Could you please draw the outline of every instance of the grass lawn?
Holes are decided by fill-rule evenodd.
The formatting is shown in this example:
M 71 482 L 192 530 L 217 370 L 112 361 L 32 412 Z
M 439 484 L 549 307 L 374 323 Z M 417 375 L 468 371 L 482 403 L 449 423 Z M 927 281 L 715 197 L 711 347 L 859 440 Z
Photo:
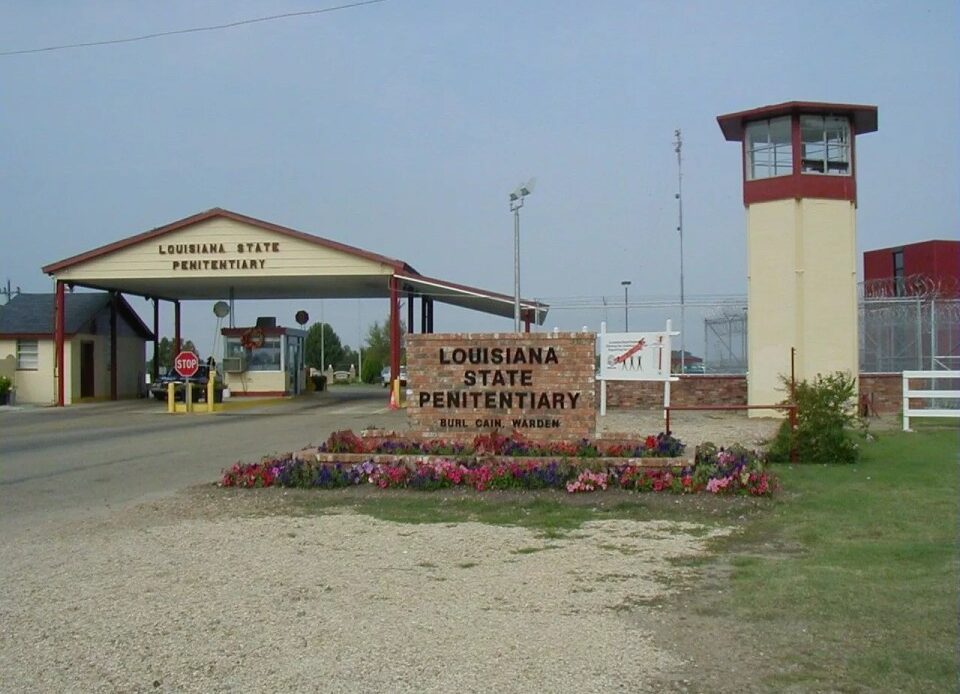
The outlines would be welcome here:
M 862 462 L 851 466 L 777 466 L 785 491 L 769 512 L 754 518 L 725 548 L 731 555 L 737 617 L 755 622 L 764 631 L 794 634 L 795 642 L 781 645 L 775 657 L 786 666 L 769 683 L 774 690 L 792 685 L 804 690 L 939 692 L 957 690 L 958 600 L 958 430 L 932 429 L 917 433 L 890 433 L 863 445 Z M 793 551 L 766 552 L 772 541 Z
M 715 649 L 754 649 L 764 656 L 749 680 L 763 691 L 958 692 L 958 582 L 960 578 L 958 555 L 958 430 L 924 425 L 915 433 L 882 433 L 876 441 L 862 443 L 863 457 L 857 465 L 781 465 L 774 468 L 784 488 L 774 500 L 614 492 L 574 495 L 552 492 L 415 492 L 343 490 L 336 492 L 308 492 L 291 497 L 294 512 L 325 513 L 344 507 L 386 520 L 413 523 L 455 523 L 469 521 L 528 527 L 549 536 L 562 535 L 588 521 L 617 518 L 682 520 L 738 526 L 741 531 L 712 545 L 715 554 L 699 563 L 717 584 L 694 585 L 672 609 L 678 615 L 692 606 L 706 631 L 717 636 L 700 636 Z

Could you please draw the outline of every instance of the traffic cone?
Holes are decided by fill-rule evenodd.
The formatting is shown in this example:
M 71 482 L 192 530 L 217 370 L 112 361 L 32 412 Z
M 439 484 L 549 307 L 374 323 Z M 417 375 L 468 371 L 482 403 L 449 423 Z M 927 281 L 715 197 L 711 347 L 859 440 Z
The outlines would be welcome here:
M 396 392 L 395 388 L 391 385 L 390 391 L 389 408 L 391 410 L 395 410 L 399 408 L 396 401 Z

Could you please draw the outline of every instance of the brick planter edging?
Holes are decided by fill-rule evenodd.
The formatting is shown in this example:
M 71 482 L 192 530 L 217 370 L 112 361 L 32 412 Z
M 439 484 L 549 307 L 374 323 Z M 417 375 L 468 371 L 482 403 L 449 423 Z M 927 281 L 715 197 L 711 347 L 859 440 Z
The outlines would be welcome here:
M 350 465 L 368 462 L 390 465 L 407 463 L 422 464 L 435 464 L 441 462 L 457 461 L 469 467 L 485 464 L 534 463 L 547 463 L 562 460 L 571 465 L 589 466 L 593 464 L 600 464 L 604 466 L 628 466 L 659 470 L 678 470 L 692 465 L 693 461 L 683 457 L 645 457 L 641 458 L 621 457 L 598 457 L 586 458 L 555 456 L 519 456 L 473 455 L 460 456 L 448 455 L 417 455 L 337 453 L 321 453 L 311 448 L 293 454 L 293 459 L 316 462 L 325 465 L 345 464 Z

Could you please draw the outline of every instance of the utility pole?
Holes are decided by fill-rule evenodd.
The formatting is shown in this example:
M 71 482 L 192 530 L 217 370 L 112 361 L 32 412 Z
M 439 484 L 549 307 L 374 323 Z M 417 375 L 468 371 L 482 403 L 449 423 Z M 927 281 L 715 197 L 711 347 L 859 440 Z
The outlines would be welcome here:
M 675 135 L 674 148 L 677 156 L 678 172 L 678 183 L 677 192 L 675 196 L 678 202 L 678 224 L 677 229 L 679 233 L 680 245 L 680 279 L 681 337 L 680 372 L 682 374 L 685 368 L 685 307 L 684 274 L 683 231 L 682 181 L 682 161 L 681 152 L 682 146 L 681 129 L 675 129 Z
M 10 303 L 9 302 L 14 296 L 19 295 L 21 291 L 18 285 L 15 290 L 11 290 L 11 284 L 9 279 L 7 279 L 5 287 L 0 287 L 0 295 L 4 295 L 5 299 L 2 304 Z

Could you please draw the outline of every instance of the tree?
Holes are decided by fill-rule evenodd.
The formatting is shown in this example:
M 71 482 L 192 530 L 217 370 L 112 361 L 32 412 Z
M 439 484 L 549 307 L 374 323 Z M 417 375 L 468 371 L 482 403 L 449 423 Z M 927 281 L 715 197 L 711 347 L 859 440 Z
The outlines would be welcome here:
M 382 323 L 375 322 L 369 327 L 363 354 L 363 372 L 360 376 L 364 382 L 375 382 L 379 377 L 381 370 L 386 366 L 390 366 L 390 329 L 389 318 Z M 400 321 L 400 328 L 401 340 L 406 331 L 404 322 Z M 404 357 L 401 353 L 401 363 Z
M 326 366 L 331 365 L 336 369 L 349 368 L 344 348 L 339 337 L 329 323 L 314 322 L 309 328 L 305 339 L 305 362 L 307 366 L 325 371 Z M 321 363 L 321 329 L 323 337 L 323 360 L 327 361 L 325 365 Z
M 374 322 L 369 328 L 364 351 L 364 360 L 368 360 L 368 354 L 371 361 L 378 360 L 385 365 L 389 364 L 390 360 L 390 338 L 389 319 L 384 321 L 382 325 L 378 322 Z M 401 320 L 400 325 L 400 332 L 401 342 L 406 330 L 405 324 Z M 401 363 L 404 357 L 401 353 Z
M 364 361 L 384 363 L 388 363 L 390 355 L 390 346 L 389 323 L 385 321 L 382 327 L 379 322 L 375 322 L 369 327 L 364 350 Z

